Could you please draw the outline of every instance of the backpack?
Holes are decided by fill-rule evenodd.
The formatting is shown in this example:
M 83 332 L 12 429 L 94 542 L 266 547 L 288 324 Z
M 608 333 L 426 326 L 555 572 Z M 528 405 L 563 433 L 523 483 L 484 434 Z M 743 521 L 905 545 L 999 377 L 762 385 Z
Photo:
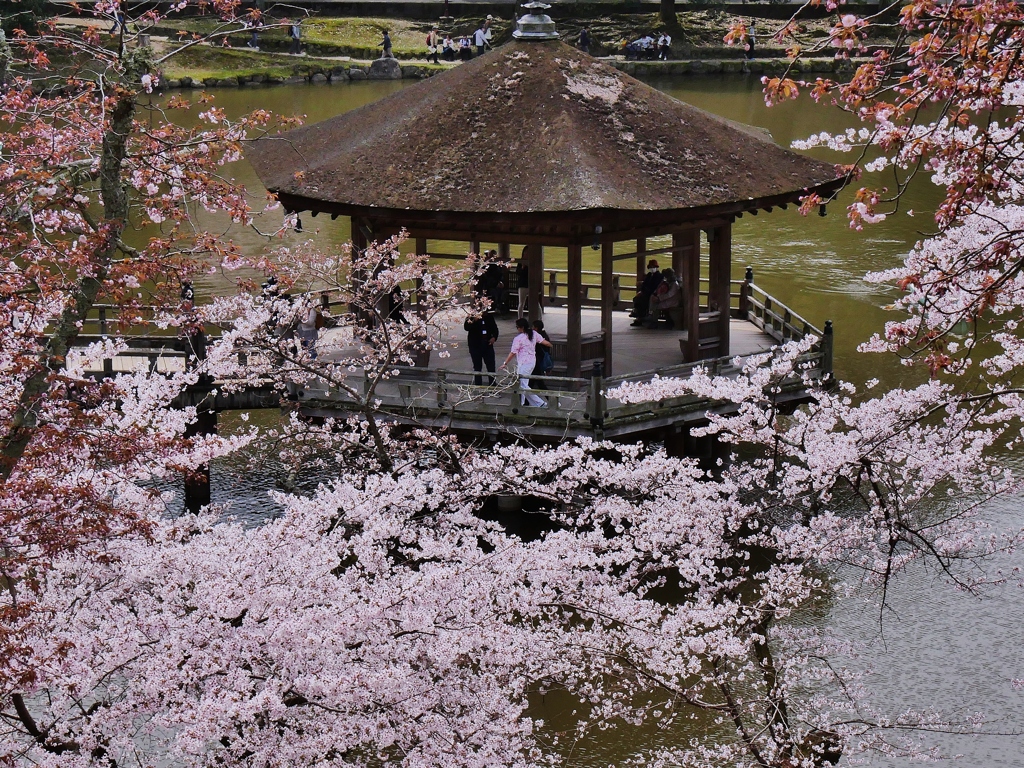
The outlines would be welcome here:
M 538 372 L 542 374 L 546 374 L 553 370 L 553 359 L 551 354 L 545 346 L 537 363 Z

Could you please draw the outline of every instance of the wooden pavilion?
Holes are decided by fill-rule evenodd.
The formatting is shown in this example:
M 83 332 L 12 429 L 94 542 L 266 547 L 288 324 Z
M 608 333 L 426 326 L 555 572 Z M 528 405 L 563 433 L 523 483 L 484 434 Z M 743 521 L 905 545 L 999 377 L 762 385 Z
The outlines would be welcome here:
M 670 97 L 559 41 L 544 5 L 532 2 L 508 45 L 356 110 L 258 142 L 249 156 L 258 175 L 288 211 L 350 216 L 355 247 L 408 229 L 419 253 L 431 253 L 431 241 L 461 241 L 477 253 L 481 243 L 496 243 L 506 259 L 514 245 L 526 247 L 529 270 L 529 307 L 534 320 L 542 298 L 544 247 L 565 247 L 568 252 L 566 354 L 568 377 L 579 376 L 594 361 L 602 362 L 605 375 L 613 373 L 614 265 L 619 259 L 635 260 L 638 286 L 650 255 L 668 256 L 683 288 L 684 361 L 722 357 L 730 354 L 731 223 L 742 214 L 789 205 L 814 192 L 827 199 L 846 183 L 832 165 L 780 148 L 765 131 L 720 118 Z M 581 330 L 583 248 L 601 250 L 601 334 L 584 345 Z M 701 314 L 698 301 L 702 232 L 707 233 L 709 273 L 708 311 Z M 671 247 L 648 250 L 648 238 L 671 235 Z M 624 241 L 636 244 L 617 254 L 614 245 Z

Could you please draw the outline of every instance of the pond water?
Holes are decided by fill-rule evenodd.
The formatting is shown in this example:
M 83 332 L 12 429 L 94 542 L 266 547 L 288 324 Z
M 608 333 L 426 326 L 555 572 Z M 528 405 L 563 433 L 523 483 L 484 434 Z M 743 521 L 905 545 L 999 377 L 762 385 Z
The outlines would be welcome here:
M 1024 729 L 1024 694 L 1011 688 L 1010 678 L 1024 677 L 1024 655 L 1021 651 L 1021 621 L 1024 616 L 1024 593 L 1008 588 L 985 600 L 953 591 L 934 574 L 916 573 L 900 578 L 891 597 L 893 611 L 885 616 L 880 629 L 878 614 L 866 602 L 838 597 L 827 609 L 827 620 L 842 634 L 862 640 L 866 649 L 862 662 L 873 670 L 871 683 L 885 702 L 895 706 L 938 707 L 960 712 L 985 711 L 995 720 L 989 730 L 1004 732 Z M 759 285 L 820 327 L 827 318 L 835 322 L 837 375 L 855 382 L 877 377 L 885 384 L 909 383 L 919 375 L 886 357 L 858 355 L 856 345 L 882 328 L 892 291 L 862 282 L 864 272 L 893 266 L 929 226 L 938 195 L 927 183 L 910 188 L 898 215 L 859 234 L 848 229 L 843 201 L 830 207 L 827 217 L 802 217 L 792 209 L 742 218 L 734 226 L 733 278 L 742 278 L 744 266 L 753 265 Z M 848 116 L 801 100 L 766 109 L 757 78 L 737 76 L 657 80 L 650 84 L 678 98 L 731 119 L 767 128 L 781 145 L 824 129 L 841 129 L 853 124 Z M 287 114 L 302 114 L 311 123 L 365 104 L 412 83 L 401 81 L 216 91 L 216 103 L 233 116 L 257 107 Z M 664 731 L 625 729 L 596 736 L 573 751 L 572 765 L 603 766 L 618 764 L 638 749 L 686 741 L 687 733 L 683 726 Z M 1021 766 L 1024 744 L 1019 736 L 998 735 L 971 739 L 936 736 L 951 752 L 964 754 L 963 765 L 998 767 Z M 214 470 L 213 486 L 215 501 L 231 501 L 235 512 L 244 516 L 265 513 L 268 484 L 254 477 L 242 478 L 227 465 Z M 348 220 L 323 218 L 303 218 L 306 232 L 288 239 L 307 239 L 316 229 L 323 244 L 347 241 Z M 990 502 L 986 514 L 1000 529 L 1024 523 L 1019 498 Z M 257 202 L 263 197 L 263 188 L 243 161 L 230 167 Z M 207 292 L 223 290 L 232 276 L 212 274 L 198 287 Z M 249 248 L 266 247 L 262 240 L 234 228 L 226 233 Z M 544 717 L 558 719 L 558 702 L 543 702 Z M 992 567 L 1011 567 L 1010 557 Z M 1007 463 L 1020 464 L 1019 457 L 1006 456 Z M 224 425 L 229 428 L 233 417 L 225 414 Z M 502 167 L 484 170 L 501 175 Z

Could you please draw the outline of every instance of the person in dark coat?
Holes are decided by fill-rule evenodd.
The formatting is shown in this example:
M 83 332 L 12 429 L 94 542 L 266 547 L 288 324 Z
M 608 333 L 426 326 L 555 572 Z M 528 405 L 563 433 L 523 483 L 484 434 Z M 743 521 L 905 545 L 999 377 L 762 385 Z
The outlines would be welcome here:
M 642 326 L 649 312 L 650 299 L 655 293 L 662 281 L 662 277 L 657 260 L 651 259 L 648 263 L 647 273 L 643 280 L 639 291 L 634 298 L 634 306 L 631 315 L 635 319 L 631 326 Z
M 554 350 L 549 334 L 544 328 L 543 320 L 536 320 L 532 322 L 532 327 L 538 340 L 535 346 L 535 355 L 537 362 L 535 369 L 535 373 L 545 374 L 550 373 L 551 367 L 545 368 L 542 363 L 546 354 L 552 363 Z M 529 386 L 533 389 L 547 390 L 548 386 L 546 381 L 539 377 L 531 377 Z
M 480 316 L 469 316 L 464 323 L 464 329 L 468 335 L 467 341 L 473 365 L 473 370 L 477 372 L 482 371 L 485 364 L 488 371 L 493 374 L 496 368 L 494 345 L 499 335 L 499 330 L 495 320 L 494 313 L 489 311 Z M 483 377 L 479 375 L 474 377 L 474 385 L 482 385 Z M 494 385 L 494 376 L 488 376 L 488 385 Z
M 579 37 L 579 49 L 585 53 L 589 53 L 590 51 L 591 40 L 589 30 L 586 26 L 581 31 Z

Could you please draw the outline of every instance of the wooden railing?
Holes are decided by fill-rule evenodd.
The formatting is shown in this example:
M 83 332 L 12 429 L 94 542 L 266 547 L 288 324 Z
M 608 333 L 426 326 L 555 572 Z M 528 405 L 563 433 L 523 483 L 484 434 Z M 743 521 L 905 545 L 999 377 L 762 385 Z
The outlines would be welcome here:
M 323 403 L 331 406 L 343 404 L 360 407 L 372 401 L 374 409 L 397 412 L 412 418 L 433 418 L 440 414 L 461 417 L 542 417 L 546 420 L 587 423 L 599 409 L 601 380 L 546 375 L 530 377 L 534 381 L 542 380 L 545 389 L 531 389 L 530 393 L 540 396 L 547 405 L 543 408 L 522 406 L 519 376 L 499 371 L 495 373 L 399 366 L 395 368 L 397 375 L 373 381 L 356 375 L 346 383 L 351 392 L 342 387 L 333 387 L 322 381 L 312 381 L 296 392 L 299 400 L 310 404 Z

